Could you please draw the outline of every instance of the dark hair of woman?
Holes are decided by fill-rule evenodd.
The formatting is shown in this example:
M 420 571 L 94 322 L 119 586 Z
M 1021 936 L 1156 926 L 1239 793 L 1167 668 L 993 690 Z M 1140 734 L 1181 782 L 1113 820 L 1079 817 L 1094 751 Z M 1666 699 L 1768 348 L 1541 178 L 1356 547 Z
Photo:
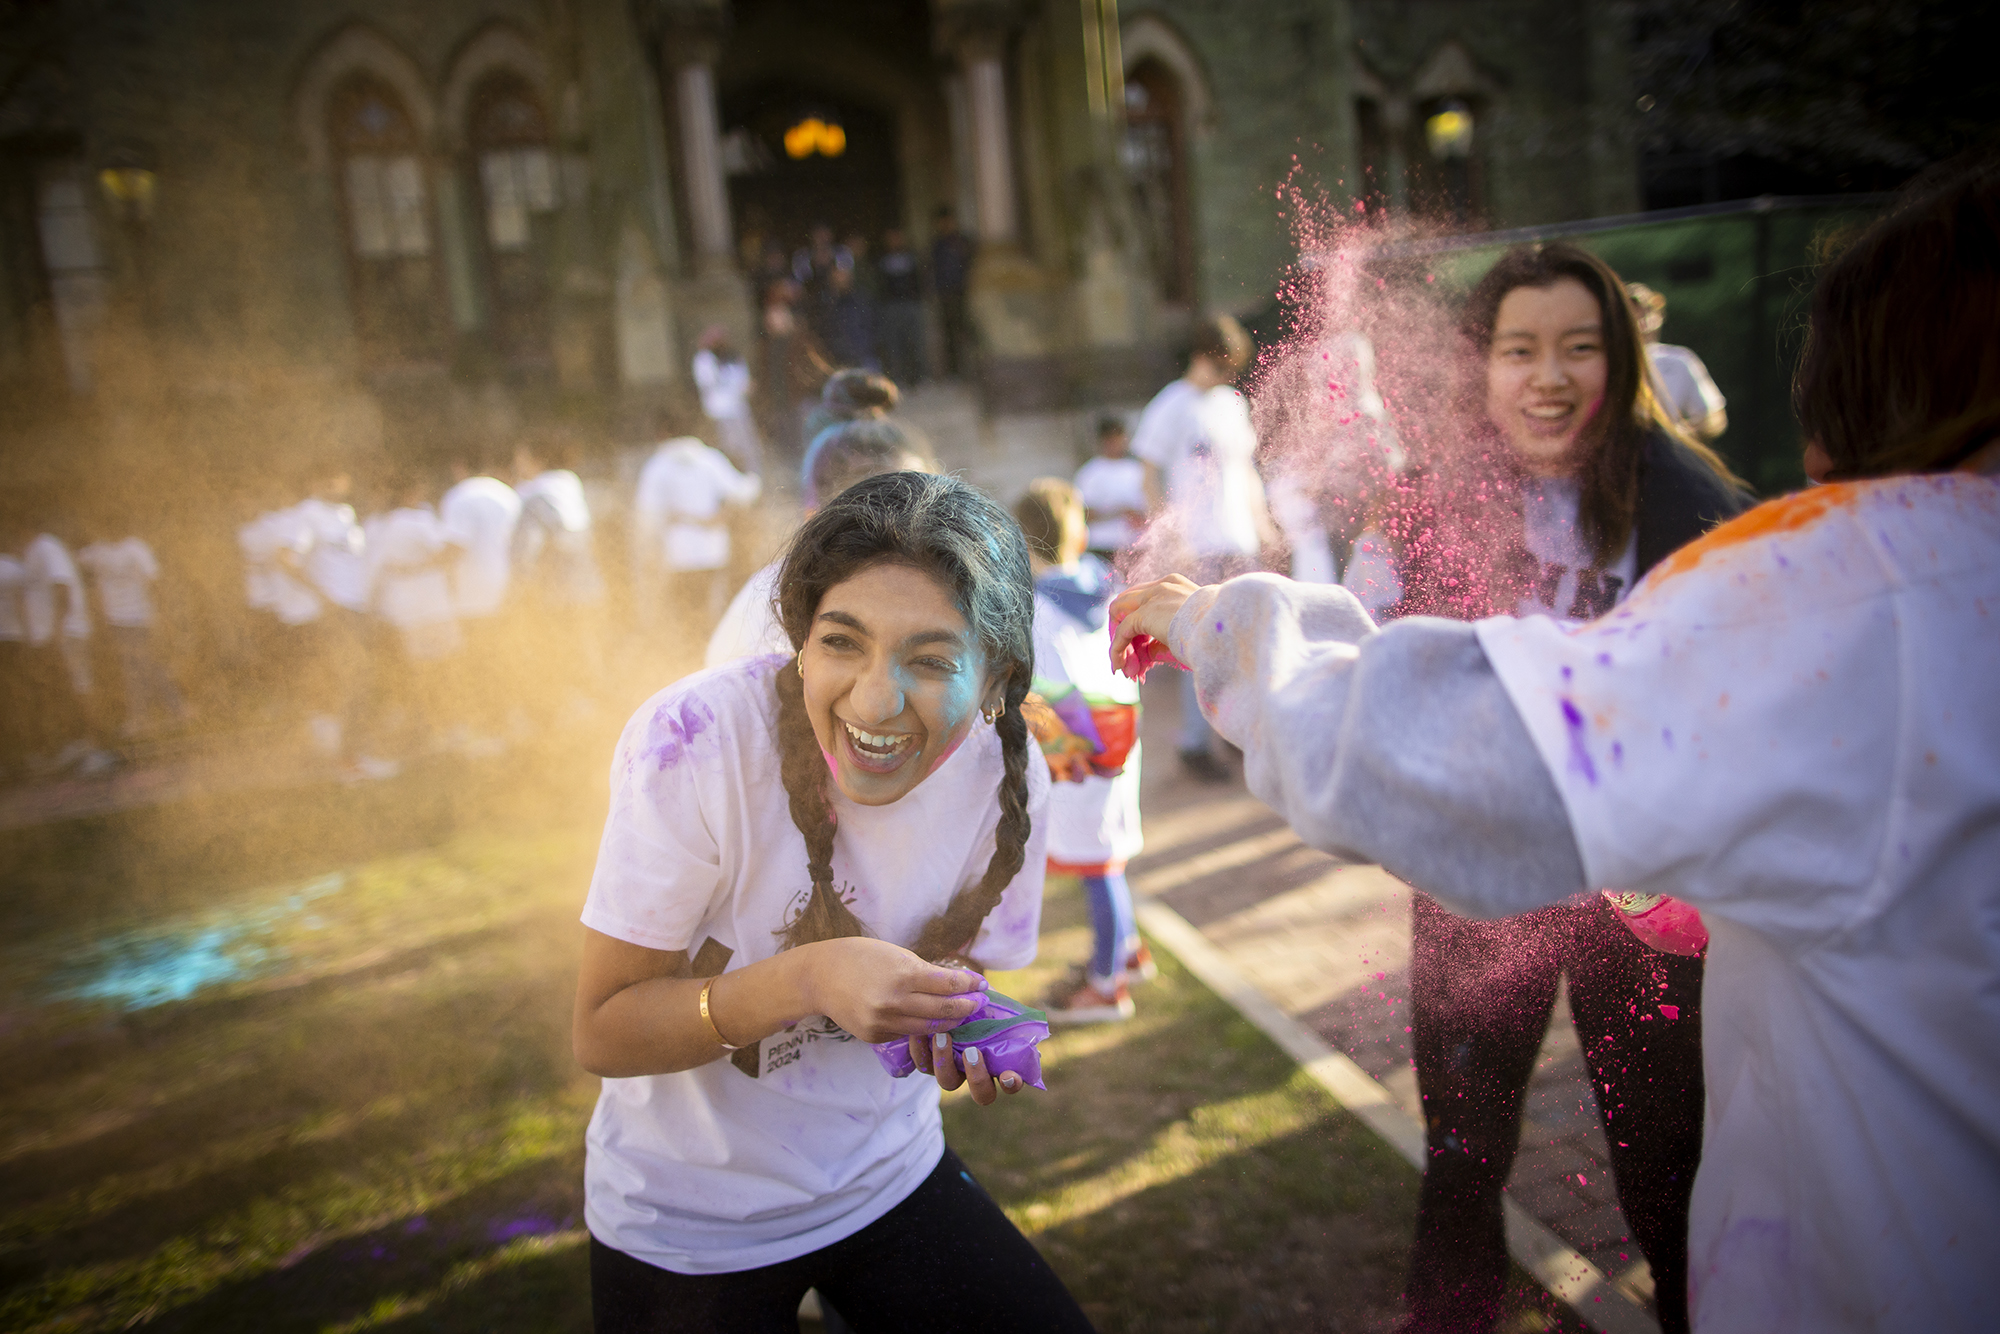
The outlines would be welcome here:
M 867 478 L 839 494 L 808 518 L 793 540 L 778 575 L 780 620 L 794 649 L 802 649 L 826 591 L 876 564 L 890 561 L 929 574 L 948 591 L 981 645 L 988 671 L 1004 680 L 1004 710 L 995 724 L 1002 744 L 1005 770 L 997 792 L 1001 812 L 992 857 L 979 882 L 959 890 L 943 912 L 932 918 L 908 947 L 927 960 L 942 959 L 964 951 L 1023 864 L 1029 831 L 1027 764 L 1036 758 L 1021 711 L 1033 670 L 1033 590 L 1026 546 L 1014 521 L 992 500 L 956 478 L 896 471 Z M 820 940 L 871 934 L 834 887 L 831 859 L 838 825 L 825 788 L 830 779 L 805 703 L 796 658 L 778 672 L 780 767 L 794 821 L 805 839 L 812 893 L 801 915 L 782 932 L 785 948 Z
M 1805 348 L 1793 388 L 1793 404 L 1807 439 L 1817 441 L 1833 464 L 1832 478 L 1950 470 L 2000 432 L 2000 152 L 1989 149 L 1952 160 L 1913 180 L 1890 210 L 1840 247 L 1837 237 L 1814 287 Z
M 1726 481 L 1738 483 L 1716 452 L 1692 438 L 1665 412 L 1640 330 L 1639 316 L 1618 276 L 1602 259 L 1579 247 L 1563 242 L 1518 246 L 1506 251 L 1467 296 L 1460 323 L 1468 364 L 1460 401 L 1459 419 L 1474 424 L 1474 434 L 1484 440 L 1498 431 L 1487 419 L 1484 403 L 1485 367 L 1501 304 L 1507 295 L 1518 288 L 1548 288 L 1564 278 L 1574 279 L 1595 297 L 1601 313 L 1607 375 L 1604 401 L 1580 433 L 1578 526 L 1599 561 L 1613 562 L 1633 533 L 1640 461 L 1649 435 L 1661 432 L 1681 442 Z M 1493 456 L 1506 459 L 1508 451 L 1494 440 Z
M 826 407 L 839 416 L 852 419 L 868 415 L 883 415 L 895 410 L 900 400 L 900 391 L 893 381 L 881 374 L 858 369 L 842 369 L 829 378 L 822 392 L 822 400 Z
M 915 427 L 884 417 L 869 416 L 828 427 L 811 441 L 803 467 L 811 503 L 824 503 L 866 477 L 889 471 L 936 471 L 937 461 L 928 439 Z

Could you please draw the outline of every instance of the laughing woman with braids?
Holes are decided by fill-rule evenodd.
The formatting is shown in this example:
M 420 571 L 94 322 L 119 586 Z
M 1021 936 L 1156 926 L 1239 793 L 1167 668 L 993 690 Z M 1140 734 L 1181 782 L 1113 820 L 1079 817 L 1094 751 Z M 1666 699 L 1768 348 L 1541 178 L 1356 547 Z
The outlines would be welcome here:
M 596 1330 L 794 1330 L 800 1297 L 812 1287 L 857 1330 L 1090 1328 L 1059 1280 L 943 1143 L 938 1090 L 966 1084 L 982 1106 L 1022 1087 L 1017 1075 L 990 1076 L 969 1050 L 960 1076 L 945 1031 L 977 1008 L 986 968 L 1020 968 L 1034 957 L 1039 924 L 1049 777 L 1020 714 L 1032 670 L 1033 592 L 1025 543 L 1007 512 L 956 479 L 904 472 L 869 478 L 818 511 L 796 535 L 779 577 L 778 613 L 795 655 L 749 658 L 687 679 L 647 701 L 627 727 L 613 761 L 611 806 L 589 897 L 573 1041 L 582 1065 L 606 1079 L 588 1134 L 586 1186 Z M 890 1079 L 868 1044 L 907 1036 L 924 1078 Z

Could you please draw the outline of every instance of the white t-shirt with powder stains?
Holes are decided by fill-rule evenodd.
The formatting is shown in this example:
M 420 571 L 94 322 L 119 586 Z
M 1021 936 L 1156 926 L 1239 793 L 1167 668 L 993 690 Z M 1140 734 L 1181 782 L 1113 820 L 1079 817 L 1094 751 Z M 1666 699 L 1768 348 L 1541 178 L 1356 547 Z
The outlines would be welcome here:
M 732 1272 L 799 1257 L 852 1235 L 902 1202 L 936 1166 L 944 1149 L 936 1082 L 927 1078 L 890 1079 L 872 1049 L 818 1016 L 763 1040 L 754 1051 L 755 1078 L 725 1059 L 675 1074 L 606 1080 L 587 1135 L 586 1220 L 593 1235 L 609 1246 L 675 1273 Z M 703 973 L 733 970 L 771 957 L 809 894 L 804 839 L 793 823 L 780 772 L 774 675 L 785 658 L 762 655 L 691 676 L 651 698 L 628 723 L 612 763 L 610 809 L 582 921 L 593 930 L 645 948 L 688 952 Z M 976 721 L 966 742 L 911 793 L 888 806 L 861 807 L 831 792 L 840 827 L 833 854 L 834 879 L 860 919 L 880 938 L 908 944 L 959 888 L 979 880 L 993 851 L 1003 759 L 996 732 Z M 1045 765 L 1027 765 L 1032 830 L 1023 868 L 979 931 L 970 955 L 989 969 L 1019 968 L 1034 958 L 1039 930 L 1049 788 Z

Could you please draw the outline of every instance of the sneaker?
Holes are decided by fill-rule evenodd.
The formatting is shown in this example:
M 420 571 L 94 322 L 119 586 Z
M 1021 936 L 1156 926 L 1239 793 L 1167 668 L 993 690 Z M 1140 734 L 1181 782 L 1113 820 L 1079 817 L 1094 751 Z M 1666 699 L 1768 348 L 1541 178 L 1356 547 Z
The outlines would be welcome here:
M 1184 772 L 1197 781 L 1208 784 L 1219 784 L 1231 782 L 1232 776 L 1228 767 L 1214 757 L 1209 751 L 1179 751 L 1179 758 Z
M 1149 982 L 1155 980 L 1158 974 L 1158 967 L 1148 947 L 1142 942 L 1127 955 L 1125 969 L 1128 980 L 1142 982 Z
M 1120 1021 L 1133 1017 L 1135 1009 L 1127 984 L 1122 981 L 1112 985 L 1111 991 L 1102 990 L 1096 982 L 1086 982 L 1046 1010 L 1050 1024 L 1087 1024 Z

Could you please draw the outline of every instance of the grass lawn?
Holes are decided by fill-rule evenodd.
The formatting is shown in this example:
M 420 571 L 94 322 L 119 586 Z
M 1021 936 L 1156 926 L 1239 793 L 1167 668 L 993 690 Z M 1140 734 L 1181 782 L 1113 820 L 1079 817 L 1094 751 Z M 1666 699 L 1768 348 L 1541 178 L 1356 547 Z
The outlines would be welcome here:
M 558 766 L 531 790 L 502 765 L 347 791 L 319 790 L 246 810 L 174 810 L 13 837 L 0 846 L 0 1064 L 0 1327 L 9 1330 L 587 1330 L 588 1302 L 581 1192 L 582 1133 L 597 1087 L 568 1057 L 568 1019 L 581 900 L 594 855 L 601 782 L 596 765 Z M 1200 984 L 1166 958 L 1133 1023 L 1059 1034 L 1045 1049 L 1050 1089 L 990 1110 L 948 1100 L 949 1138 L 1107 1330 L 1382 1329 L 1392 1324 L 1417 1187 L 1415 1174 Z M 997 981 L 1032 1000 L 1087 941 L 1074 882 L 1052 882 L 1042 966 Z M 1509 1329 L 1581 1328 L 1524 1284 Z

